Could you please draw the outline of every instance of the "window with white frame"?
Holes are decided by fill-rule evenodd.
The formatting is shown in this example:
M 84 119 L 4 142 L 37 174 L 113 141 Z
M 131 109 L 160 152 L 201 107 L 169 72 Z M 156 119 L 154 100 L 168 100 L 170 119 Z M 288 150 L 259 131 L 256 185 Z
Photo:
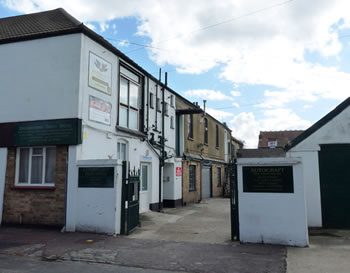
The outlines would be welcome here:
M 157 98 L 156 101 L 156 110 L 159 112 L 161 112 L 161 103 L 160 98 Z
M 124 161 L 126 160 L 126 156 L 127 150 L 126 143 L 120 142 L 118 142 L 117 145 L 117 159 L 119 159 Z
M 24 147 L 22 148 L 17 148 L 16 165 L 16 184 L 20 185 L 41 186 L 39 185 L 51 186 L 55 185 L 56 156 L 56 147 Z
M 164 113 L 167 117 L 168 116 L 169 106 L 168 102 L 167 104 L 166 102 L 164 106 L 165 110 L 164 108 Z
M 139 126 L 139 113 L 141 102 L 141 78 L 135 74 L 129 71 L 122 67 L 121 66 L 119 97 L 119 125 L 131 129 L 138 130 Z
M 170 103 L 171 107 L 174 107 L 174 95 L 170 95 Z

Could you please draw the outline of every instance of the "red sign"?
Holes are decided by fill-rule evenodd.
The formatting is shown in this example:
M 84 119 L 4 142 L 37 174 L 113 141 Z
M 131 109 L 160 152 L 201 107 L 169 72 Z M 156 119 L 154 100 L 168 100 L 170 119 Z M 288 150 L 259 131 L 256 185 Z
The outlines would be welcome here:
M 182 168 L 180 167 L 176 167 L 176 176 L 181 176 L 182 174 Z

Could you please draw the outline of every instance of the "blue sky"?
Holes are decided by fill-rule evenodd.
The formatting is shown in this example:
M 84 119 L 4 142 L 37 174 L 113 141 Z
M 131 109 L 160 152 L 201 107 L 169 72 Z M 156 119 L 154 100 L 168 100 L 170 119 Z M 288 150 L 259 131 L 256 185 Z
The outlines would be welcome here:
M 191 101 L 201 102 L 206 98 L 208 112 L 220 120 L 227 122 L 236 137 L 245 141 L 247 147 L 256 147 L 259 130 L 280 130 L 305 129 L 330 111 L 343 100 L 350 96 L 350 28 L 349 1 L 341 0 L 312 0 L 308 1 L 296 0 L 283 1 L 231 0 L 214 1 L 206 0 L 177 0 L 169 1 L 151 0 L 137 1 L 105 0 L 101 1 L 85 0 L 53 0 L 49 1 L 37 0 L 0 0 L 0 18 L 62 7 L 75 17 L 103 36 L 129 57 L 148 71 L 157 76 L 160 67 L 163 71 L 168 71 L 168 81 L 170 87 Z

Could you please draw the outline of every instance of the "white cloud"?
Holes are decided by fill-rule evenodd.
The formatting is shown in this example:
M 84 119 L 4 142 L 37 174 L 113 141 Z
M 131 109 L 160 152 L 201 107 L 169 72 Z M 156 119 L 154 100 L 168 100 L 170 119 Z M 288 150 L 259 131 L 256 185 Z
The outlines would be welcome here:
M 232 130 L 232 135 L 241 139 L 245 141 L 245 148 L 257 148 L 259 131 L 293 130 L 300 129 L 305 129 L 311 126 L 311 122 L 302 119 L 290 109 L 279 109 L 269 110 L 265 110 L 263 113 L 263 118 L 257 120 L 252 112 L 243 112 L 235 116 L 229 123 Z
M 309 109 L 313 107 L 312 105 L 304 105 L 303 108 L 305 109 Z
M 207 112 L 212 116 L 217 119 L 217 120 L 222 121 L 227 118 L 233 116 L 233 113 L 227 112 L 220 110 L 213 109 L 211 108 L 207 108 L 206 111 Z
M 201 98 L 214 101 L 231 100 L 233 99 L 220 91 L 215 90 L 201 89 L 196 89 L 194 90 L 189 90 L 184 92 L 185 95 L 190 97 Z
M 232 103 L 233 106 L 237 108 L 239 108 L 240 107 L 238 103 Z
M 230 90 L 230 94 L 234 97 L 242 96 L 240 95 L 242 94 L 238 91 L 233 91 L 235 90 L 231 91 Z
M 123 41 L 119 41 L 118 44 L 119 46 L 124 47 L 128 47 L 129 45 L 129 44 L 128 40 L 121 40 Z

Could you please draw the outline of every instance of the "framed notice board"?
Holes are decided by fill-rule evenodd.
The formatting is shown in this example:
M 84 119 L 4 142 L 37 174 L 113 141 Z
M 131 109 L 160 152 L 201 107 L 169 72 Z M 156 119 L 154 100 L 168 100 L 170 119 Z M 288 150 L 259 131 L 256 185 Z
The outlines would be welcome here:
M 83 188 L 113 188 L 114 186 L 114 167 L 80 167 L 79 170 L 78 187 Z
M 244 166 L 243 169 L 243 192 L 278 193 L 294 193 L 293 176 L 293 166 L 257 166 L 259 167 L 251 166 Z

